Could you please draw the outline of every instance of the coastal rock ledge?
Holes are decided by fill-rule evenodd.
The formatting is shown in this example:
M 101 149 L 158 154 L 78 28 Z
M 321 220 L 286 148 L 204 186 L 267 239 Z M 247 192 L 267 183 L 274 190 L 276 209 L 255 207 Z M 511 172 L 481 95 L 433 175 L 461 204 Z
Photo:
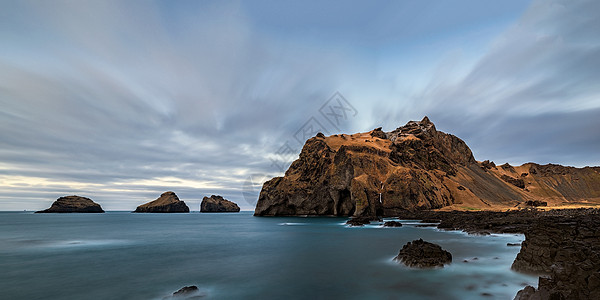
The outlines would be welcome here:
M 397 257 L 394 258 L 395 261 L 404 263 L 407 267 L 428 268 L 443 267 L 444 265 L 452 262 L 452 257 L 451 253 L 443 249 L 439 245 L 424 241 L 421 239 L 406 243 L 400 251 Z
M 160 197 L 153 201 L 141 205 L 136 208 L 135 213 L 185 213 L 189 212 L 189 207 L 185 203 L 185 202 L 180 200 L 174 192 L 170 191 L 163 193 Z
M 239 212 L 240 210 L 239 206 L 235 203 L 231 201 L 225 199 L 221 196 L 217 195 L 211 195 L 211 197 L 204 197 L 201 203 L 201 208 L 200 212 L 207 213 L 230 212 Z
M 72 196 L 66 196 L 58 198 L 51 206 L 50 208 L 40 211 L 35 212 L 37 213 L 104 213 L 104 211 L 99 204 L 95 203 L 91 199 L 84 197 L 74 195 Z

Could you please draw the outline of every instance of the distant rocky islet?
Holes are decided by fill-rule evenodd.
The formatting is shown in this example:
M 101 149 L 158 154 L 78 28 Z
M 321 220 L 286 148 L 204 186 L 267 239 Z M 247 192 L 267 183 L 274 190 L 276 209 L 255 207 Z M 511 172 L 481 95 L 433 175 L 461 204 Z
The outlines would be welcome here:
M 159 198 L 149 202 L 141 205 L 137 207 L 134 213 L 187 213 L 190 211 L 188 207 L 183 200 L 182 202 L 175 193 L 171 191 L 162 193 Z
M 211 197 L 204 197 L 201 203 L 201 207 L 200 212 L 205 213 L 210 213 L 231 212 L 239 212 L 240 210 L 239 206 L 235 203 L 226 199 L 221 196 L 215 195 L 211 195 Z
M 61 197 L 54 201 L 50 208 L 35 212 L 38 213 L 105 213 L 100 205 L 89 198 L 74 195 Z M 184 201 L 180 200 L 176 194 L 170 190 L 161 194 L 157 199 L 138 206 L 133 213 L 188 213 L 191 211 Z M 204 197 L 201 206 L 201 212 L 239 212 L 241 208 L 235 203 L 225 199 L 221 196 L 217 195 L 211 195 L 211 197 Z
M 50 208 L 43 210 L 35 212 L 37 213 L 105 213 L 101 206 L 88 198 L 74 195 L 72 196 L 66 196 L 58 198 L 51 206 Z

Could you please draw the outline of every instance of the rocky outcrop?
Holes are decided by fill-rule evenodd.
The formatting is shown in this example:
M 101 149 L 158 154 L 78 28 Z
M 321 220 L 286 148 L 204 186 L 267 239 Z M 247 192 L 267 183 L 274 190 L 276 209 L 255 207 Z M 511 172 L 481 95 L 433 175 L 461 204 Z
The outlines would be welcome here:
M 522 243 L 522 247 L 513 264 L 512 269 L 523 272 L 531 272 L 545 274 L 546 276 L 540 277 L 538 287 L 532 295 L 531 290 L 523 292 L 519 299 L 600 299 L 600 215 L 592 214 L 587 216 L 559 217 L 540 218 L 531 228 L 525 232 L 526 240 Z
M 173 293 L 171 296 L 165 297 L 164 296 L 163 300 L 174 299 L 172 300 L 178 299 L 180 300 L 185 299 L 189 300 L 196 299 L 204 299 L 207 295 L 206 291 L 204 290 L 200 290 L 197 286 L 193 285 L 191 286 L 186 286 Z
M 276 177 L 264 183 L 255 210 L 256 216 L 315 215 L 356 216 L 396 216 L 406 210 L 422 210 L 442 208 L 448 206 L 483 209 L 506 209 L 530 200 L 547 201 L 550 206 L 576 202 L 600 203 L 600 168 L 574 168 L 551 165 L 543 166 L 531 163 L 516 167 L 506 164 L 497 167 L 491 161 L 477 162 L 467 144 L 457 137 L 437 130 L 434 124 L 426 117 L 420 121 L 412 121 L 390 132 L 385 132 L 378 128 L 366 133 L 327 136 L 320 134 L 307 140 L 297 160 L 292 163 L 283 177 Z
M 136 208 L 135 213 L 185 213 L 189 212 L 189 207 L 185 203 L 185 202 L 180 200 L 174 192 L 170 191 L 164 193 L 157 199 L 139 206 Z
M 363 216 L 361 217 L 354 217 L 350 219 L 346 222 L 347 225 L 352 226 L 361 226 L 366 225 L 371 223 L 371 221 L 381 221 L 381 219 L 374 217 Z
M 50 208 L 40 211 L 35 212 L 37 213 L 104 213 L 104 211 L 99 204 L 95 203 L 91 199 L 74 195 L 72 196 L 66 196 L 58 198 L 51 206 Z
M 525 188 L 525 184 L 523 180 L 524 179 L 519 179 L 506 175 L 502 174 L 504 175 L 501 175 L 501 179 L 508 183 L 509 183 L 519 188 L 523 189 Z
M 526 300 L 567 299 L 600 299 L 600 209 L 563 209 L 545 211 L 523 210 L 500 212 L 481 211 L 477 212 L 442 211 L 424 211 L 406 212 L 399 218 L 406 219 L 420 219 L 431 218 L 442 219 L 437 228 L 452 230 L 462 230 L 472 233 L 525 233 L 526 238 L 519 253 L 512 266 L 514 270 L 530 273 L 541 273 L 537 289 L 533 287 L 527 287 L 520 291 L 515 299 Z
M 402 227 L 402 223 L 395 221 L 386 221 L 385 223 L 384 221 L 383 227 Z
M 201 208 L 200 212 L 207 213 L 230 212 L 239 212 L 240 210 L 239 206 L 235 203 L 231 201 L 227 200 L 220 196 L 216 195 L 211 195 L 211 197 L 204 197 L 201 203 Z
M 425 268 L 441 267 L 452 262 L 452 254 L 445 250 L 440 246 L 420 239 L 406 243 L 400 251 L 397 257 L 394 258 L 395 261 L 401 262 L 410 267 Z

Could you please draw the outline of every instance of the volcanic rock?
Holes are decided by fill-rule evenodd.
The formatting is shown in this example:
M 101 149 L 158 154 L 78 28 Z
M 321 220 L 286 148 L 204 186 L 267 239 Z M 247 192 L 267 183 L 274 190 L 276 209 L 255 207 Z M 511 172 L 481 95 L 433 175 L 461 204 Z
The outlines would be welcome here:
M 524 179 L 519 179 L 506 175 L 501 175 L 501 179 L 519 188 L 523 189 L 525 188 L 525 184 L 523 180 Z
M 99 204 L 95 203 L 91 199 L 74 195 L 72 196 L 66 196 L 58 198 L 51 206 L 50 208 L 40 211 L 35 212 L 37 213 L 104 213 L 104 211 Z
M 536 222 L 525 233 L 525 240 L 520 251 L 512 265 L 512 269 L 523 272 L 547 274 L 547 277 L 540 277 L 537 290 L 531 298 L 522 297 L 518 299 L 600 299 L 600 214 L 591 214 L 586 216 L 576 215 L 565 217 L 549 217 L 541 218 Z
M 530 201 L 532 200 L 524 202 L 526 203 L 524 204 L 528 206 L 538 207 L 543 206 L 547 206 L 547 202 L 543 201 L 536 200 Z
M 317 136 L 307 140 L 297 160 L 292 163 L 283 177 L 276 177 L 264 183 L 255 210 L 255 216 L 277 216 L 318 215 L 345 216 L 376 216 L 395 217 L 406 211 L 436 209 L 448 206 L 482 209 L 507 209 L 529 200 L 547 201 L 549 205 L 581 202 L 600 203 L 600 167 L 573 168 L 554 165 L 540 165 L 529 163 L 515 167 L 505 164 L 497 168 L 492 162 L 478 163 L 466 143 L 456 136 L 439 131 L 426 116 L 422 121 L 412 121 L 390 132 L 384 132 L 379 128 L 369 132 L 349 135 Z M 523 179 L 514 177 L 527 172 L 527 190 Z
M 353 217 L 346 222 L 347 225 L 354 226 L 361 226 L 365 225 L 370 224 L 371 221 L 378 221 L 381 219 L 374 217 Z
M 176 213 L 189 212 L 189 207 L 185 203 L 185 202 L 180 200 L 174 192 L 170 191 L 164 193 L 157 199 L 139 206 L 136 208 L 135 213 Z
M 387 137 L 386 133 L 382 131 L 382 127 L 381 127 L 374 129 L 370 134 L 372 137 L 376 137 L 382 139 L 387 139 Z
M 220 196 L 216 195 L 211 195 L 211 197 L 204 197 L 201 203 L 201 208 L 200 212 L 206 213 L 227 212 L 239 212 L 240 210 L 239 206 L 235 203 L 231 201 L 227 200 Z
M 444 265 L 452 262 L 452 254 L 443 249 L 439 245 L 424 241 L 420 239 L 406 243 L 400 251 L 397 257 L 394 258 L 395 261 L 401 262 L 410 267 L 426 268 L 443 267 Z
M 387 221 L 385 222 L 384 222 L 383 226 L 386 227 L 402 227 L 402 223 L 395 221 Z

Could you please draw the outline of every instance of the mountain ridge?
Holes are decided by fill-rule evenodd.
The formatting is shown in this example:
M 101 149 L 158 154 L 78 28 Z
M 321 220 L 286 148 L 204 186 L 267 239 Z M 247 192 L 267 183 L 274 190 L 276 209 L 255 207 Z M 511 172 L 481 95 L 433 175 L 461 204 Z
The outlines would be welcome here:
M 263 185 L 255 210 L 256 216 L 297 215 L 379 216 L 394 216 L 406 210 L 462 208 L 488 209 L 505 209 L 535 200 L 544 201 L 552 205 L 560 205 L 572 203 L 600 203 L 600 167 L 575 168 L 551 164 L 543 165 L 528 163 L 518 166 L 505 165 L 497 166 L 491 161 L 480 162 L 475 159 L 471 150 L 463 140 L 453 135 L 438 130 L 427 116 L 420 121 L 412 121 L 389 132 L 384 132 L 380 127 L 365 133 L 331 135 L 327 137 L 320 133 L 306 141 L 298 159 L 291 164 L 283 177 L 275 177 Z

